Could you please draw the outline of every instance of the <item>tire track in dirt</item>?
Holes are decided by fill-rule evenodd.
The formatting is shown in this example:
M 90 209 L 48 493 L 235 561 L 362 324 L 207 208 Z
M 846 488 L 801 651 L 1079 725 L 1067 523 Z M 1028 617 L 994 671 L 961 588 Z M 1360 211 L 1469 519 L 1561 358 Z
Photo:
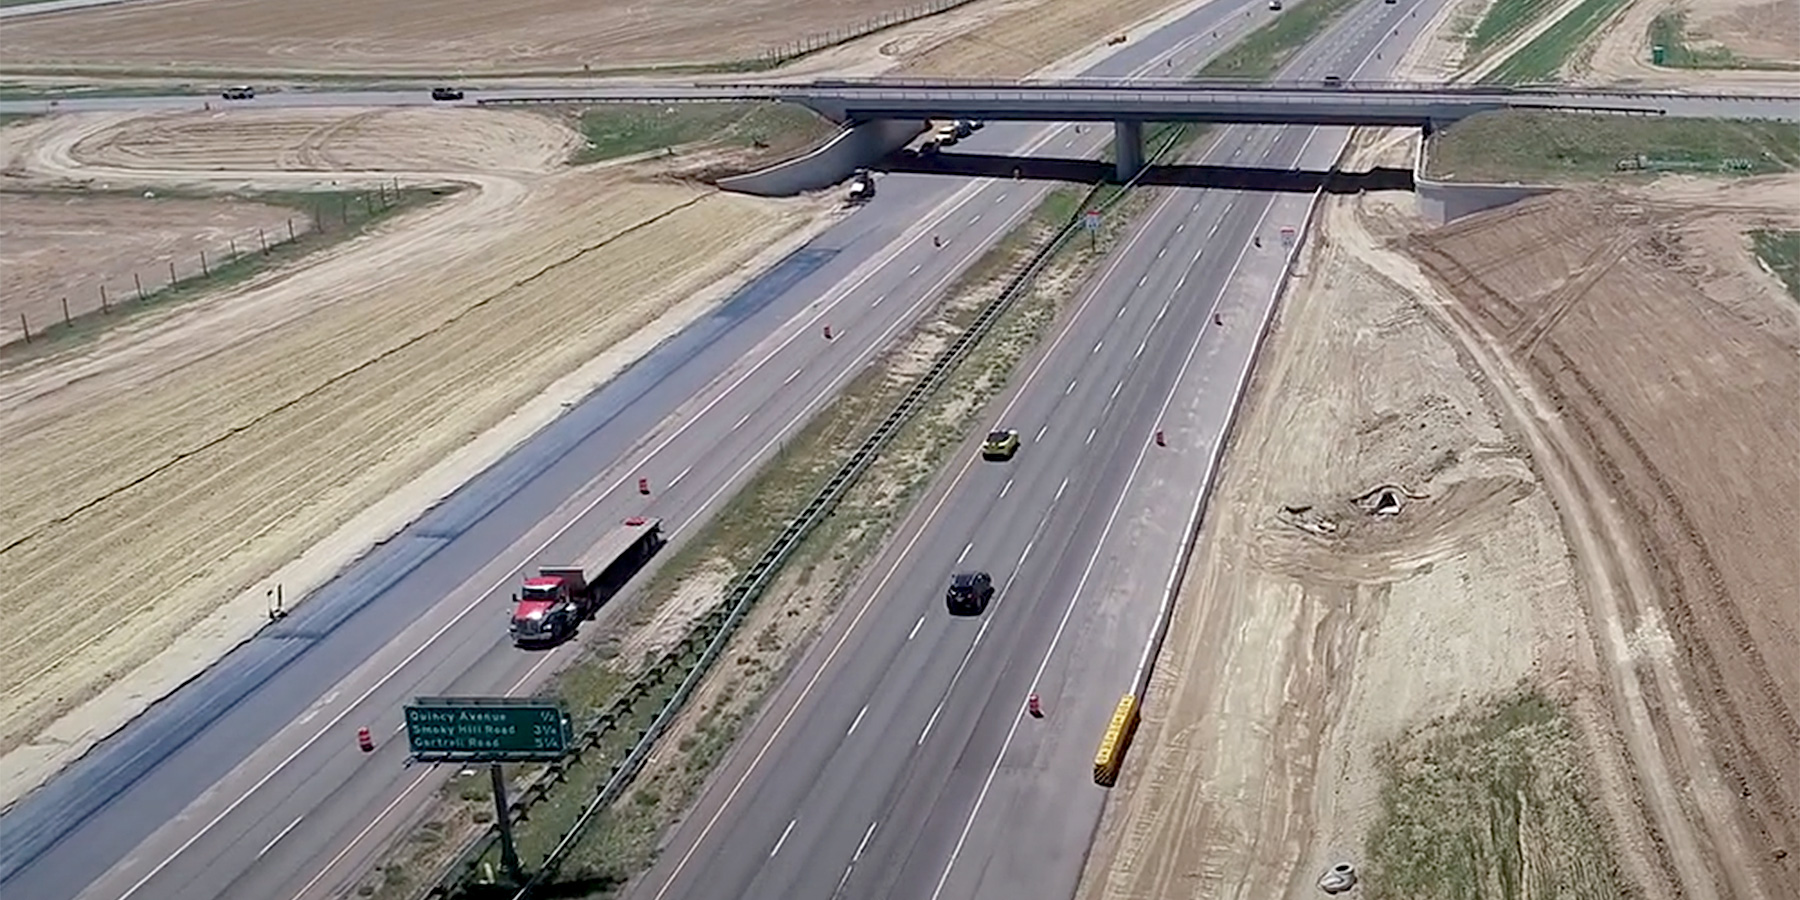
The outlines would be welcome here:
M 467 306 L 431 329 L 414 335 L 351 368 L 335 373 L 316 385 L 240 424 L 229 427 L 214 437 L 190 448 L 179 450 L 162 463 L 77 505 L 0 547 L 0 555 L 28 543 L 52 526 L 62 524 L 122 493 L 151 479 L 193 456 L 200 454 L 325 391 L 360 372 L 380 364 L 459 322 L 504 296 L 615 242 L 664 220 L 701 202 L 708 195 L 698 194 L 692 198 L 580 249 L 572 255 L 547 265 Z

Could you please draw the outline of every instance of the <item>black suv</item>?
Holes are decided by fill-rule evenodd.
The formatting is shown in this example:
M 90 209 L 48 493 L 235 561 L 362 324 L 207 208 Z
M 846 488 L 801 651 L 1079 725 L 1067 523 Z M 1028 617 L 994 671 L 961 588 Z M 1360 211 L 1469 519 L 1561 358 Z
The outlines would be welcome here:
M 464 92 L 460 89 L 445 87 L 432 88 L 431 96 L 434 101 L 457 101 L 464 99 Z
M 954 615 L 979 615 L 983 613 L 994 595 L 995 590 L 990 575 L 984 571 L 953 574 L 946 595 L 946 601 L 949 612 Z

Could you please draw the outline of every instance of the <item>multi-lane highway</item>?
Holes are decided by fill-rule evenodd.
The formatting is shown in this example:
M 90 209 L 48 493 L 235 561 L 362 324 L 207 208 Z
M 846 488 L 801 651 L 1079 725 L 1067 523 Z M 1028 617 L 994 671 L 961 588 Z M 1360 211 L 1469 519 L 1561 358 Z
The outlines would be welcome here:
M 1042 186 L 895 175 L 872 203 L 726 303 L 723 308 L 567 414 L 530 444 L 364 560 L 277 624 L 0 817 L 0 893 L 50 900 L 78 896 L 105 898 L 315 897 L 329 895 L 358 873 L 451 772 L 401 767 L 400 706 L 415 694 L 529 692 L 569 653 L 527 654 L 505 643 L 506 598 L 526 564 L 571 556 L 620 519 L 640 511 L 665 517 L 682 539 L 885 342 L 913 320 L 960 270 L 1028 211 Z M 1205 8 L 1127 46 L 1093 71 L 1111 76 L 1153 70 L 1172 58 L 1183 69 L 1259 20 L 1252 2 Z M 975 151 L 1096 151 L 1106 135 L 995 124 L 969 143 Z M 373 755 L 356 751 L 354 729 L 367 725 L 381 738 Z M 656 492 L 646 500 L 634 491 L 638 476 L 650 477 Z
M 1093 752 L 1114 704 L 1128 689 L 1174 565 L 1287 260 L 1280 228 L 1303 226 L 1311 197 L 1171 190 L 1164 193 L 997 411 L 995 424 L 1020 429 L 1025 447 L 1010 464 L 982 463 L 970 452 L 939 484 L 851 598 L 845 614 L 801 664 L 630 896 L 635 900 L 1046 898 L 1072 894 L 1105 794 L 1090 781 Z M 1383 71 L 1441 3 L 1372 1 L 1353 10 L 1291 69 L 1294 75 Z M 1343 146 L 1346 130 L 1256 127 L 1224 129 L 1204 163 L 1327 168 Z M 957 569 L 986 569 L 1002 587 L 992 609 L 981 619 L 951 618 L 942 604 L 947 577 Z M 1026 697 L 1041 696 L 1046 718 L 1027 716 Z

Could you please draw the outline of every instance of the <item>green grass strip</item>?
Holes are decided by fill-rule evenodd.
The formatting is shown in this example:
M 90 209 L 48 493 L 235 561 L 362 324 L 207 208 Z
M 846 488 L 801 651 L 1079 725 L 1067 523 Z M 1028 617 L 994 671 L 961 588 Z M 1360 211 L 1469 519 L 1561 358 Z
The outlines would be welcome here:
M 1564 66 L 1625 4 L 1626 0 L 1587 0 L 1508 58 L 1488 76 L 1487 81 L 1509 84 L 1548 82 L 1553 80 Z

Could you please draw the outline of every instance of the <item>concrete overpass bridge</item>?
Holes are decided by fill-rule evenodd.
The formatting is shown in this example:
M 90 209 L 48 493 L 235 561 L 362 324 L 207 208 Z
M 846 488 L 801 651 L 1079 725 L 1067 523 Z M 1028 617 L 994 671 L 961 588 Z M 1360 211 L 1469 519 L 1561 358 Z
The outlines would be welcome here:
M 477 103 L 571 103 L 775 101 L 801 104 L 849 127 L 840 139 L 856 143 L 855 132 L 866 132 L 867 155 L 880 156 L 911 139 L 926 119 L 968 118 L 1005 121 L 1108 122 L 1116 129 L 1116 177 L 1129 180 L 1143 165 L 1142 125 L 1149 122 L 1415 127 L 1428 131 L 1479 113 L 1510 109 L 1632 115 L 1800 120 L 1800 97 L 1687 94 L 1628 90 L 1368 82 L 1247 83 L 1230 81 L 1089 79 L 1009 81 L 883 78 L 879 79 L 694 85 L 690 87 L 624 87 L 556 95 L 484 97 Z

